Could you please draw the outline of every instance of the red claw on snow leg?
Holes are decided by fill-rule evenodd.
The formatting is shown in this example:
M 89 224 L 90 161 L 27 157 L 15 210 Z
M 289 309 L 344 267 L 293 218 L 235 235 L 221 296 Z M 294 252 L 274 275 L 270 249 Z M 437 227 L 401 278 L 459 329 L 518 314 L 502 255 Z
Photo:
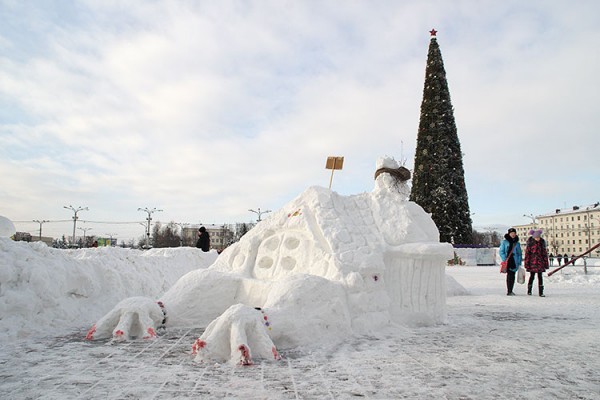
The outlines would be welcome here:
M 277 350 L 275 346 L 272 347 L 272 352 L 275 360 L 280 360 L 281 358 L 281 356 L 279 355 Z
M 113 340 L 117 341 L 121 341 L 125 340 L 124 332 L 121 330 L 117 330 L 113 332 Z
M 96 331 L 96 325 L 94 324 L 88 332 L 86 336 L 86 340 L 93 340 L 94 338 L 93 336 Z
M 253 365 L 253 364 L 248 347 L 243 344 L 238 347 L 238 349 L 241 353 L 240 357 L 240 361 L 239 364 L 242 365 L 246 366 Z
M 147 330 L 147 335 L 146 335 L 142 338 L 146 339 L 155 338 L 157 337 L 157 335 L 155 331 L 152 327 L 149 327 Z
M 198 353 L 198 352 L 206 346 L 206 342 L 200 339 L 198 339 L 193 343 L 192 348 L 192 355 L 194 355 Z

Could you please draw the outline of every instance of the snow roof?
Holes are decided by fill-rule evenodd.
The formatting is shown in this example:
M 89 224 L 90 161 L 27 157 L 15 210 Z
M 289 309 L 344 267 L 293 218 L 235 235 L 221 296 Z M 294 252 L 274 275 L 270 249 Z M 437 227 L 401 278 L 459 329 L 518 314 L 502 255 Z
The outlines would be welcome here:
M 538 215 L 537 217 L 549 217 L 554 216 L 560 214 L 564 215 L 565 214 L 575 214 L 583 212 L 600 211 L 600 201 L 595 203 L 587 206 L 575 206 L 568 208 L 557 209 L 553 212 Z

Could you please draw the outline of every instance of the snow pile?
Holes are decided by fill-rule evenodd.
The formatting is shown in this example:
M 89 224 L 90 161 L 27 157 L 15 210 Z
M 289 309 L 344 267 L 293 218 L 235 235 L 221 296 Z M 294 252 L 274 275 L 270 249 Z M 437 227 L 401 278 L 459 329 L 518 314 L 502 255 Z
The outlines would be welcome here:
M 464 296 L 469 294 L 469 292 L 450 275 L 446 275 L 446 294 L 448 297 L 459 296 Z
M 0 217 L 0 237 L 9 237 L 15 234 L 16 230 L 13 223 L 8 218 L 1 216 Z
M 584 266 L 584 264 L 589 267 L 589 266 L 596 267 L 600 267 L 600 258 L 592 258 L 586 257 L 585 260 L 582 256 L 582 258 L 578 258 L 574 263 L 575 266 Z M 556 265 L 557 263 L 555 260 L 553 264 L 553 266 L 549 269 L 553 269 Z
M 582 266 L 574 266 L 570 265 L 561 269 L 548 278 L 549 279 L 558 284 L 560 284 L 590 286 L 600 286 L 600 269 L 596 268 L 600 265 L 600 260 L 594 260 L 593 263 L 588 264 L 587 274 Z M 596 267 L 589 267 L 589 264 L 595 265 Z M 549 272 L 556 268 L 550 268 Z
M 6 238 L 0 238 L 0 334 L 22 337 L 39 334 L 49 334 L 48 329 L 58 328 L 62 331 L 91 324 L 124 298 L 136 295 L 141 295 L 155 298 L 166 291 L 176 280 L 189 271 L 207 267 L 217 258 L 216 252 L 204 253 L 196 248 L 155 249 L 144 252 L 138 250 L 106 247 L 74 250 L 51 249 L 41 242 L 15 242 Z

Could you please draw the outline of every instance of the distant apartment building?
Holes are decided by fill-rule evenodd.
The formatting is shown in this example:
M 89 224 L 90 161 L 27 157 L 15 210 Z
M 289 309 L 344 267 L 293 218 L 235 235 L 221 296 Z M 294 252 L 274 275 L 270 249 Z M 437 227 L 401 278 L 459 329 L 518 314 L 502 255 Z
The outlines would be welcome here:
M 578 255 L 586 251 L 591 247 L 600 242 L 600 202 L 592 205 L 584 207 L 574 206 L 568 209 L 557 209 L 552 213 L 537 215 L 530 224 L 515 226 L 522 246 L 524 246 L 529 236 L 528 231 L 534 228 L 543 229 L 543 236 L 547 243 L 549 253 L 560 254 Z M 599 249 L 588 256 L 600 257 L 600 249 Z
M 197 224 L 199 225 L 194 225 L 183 228 L 183 242 L 189 246 L 196 246 L 196 242 L 198 238 L 199 233 L 198 231 L 201 226 L 204 226 L 209 234 L 210 240 L 210 249 L 214 249 L 220 252 L 225 249 L 228 245 L 232 243 L 234 236 L 234 232 L 226 225 L 203 224 L 203 225 Z

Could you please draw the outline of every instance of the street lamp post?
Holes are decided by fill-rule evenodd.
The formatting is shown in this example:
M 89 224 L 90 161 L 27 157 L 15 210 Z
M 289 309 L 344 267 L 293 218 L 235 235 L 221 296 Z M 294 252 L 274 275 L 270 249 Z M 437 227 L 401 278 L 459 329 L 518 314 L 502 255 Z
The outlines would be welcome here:
M 190 225 L 189 223 L 174 223 L 179 226 L 181 230 L 180 241 L 180 247 L 183 247 L 184 241 L 184 228 Z
M 139 222 L 139 226 L 140 225 L 144 227 L 144 236 L 146 236 L 147 224 L 146 222 Z M 143 248 L 143 246 L 141 242 L 142 241 L 138 242 L 139 247 L 142 248 Z
M 78 229 L 83 231 L 84 232 L 83 237 L 83 243 L 84 247 L 86 243 L 86 233 L 88 230 L 92 230 L 92 228 L 91 227 L 87 228 L 83 227 L 84 228 L 80 227 Z
M 247 210 L 249 211 L 257 214 L 258 216 L 257 222 L 260 222 L 261 220 L 261 215 L 264 214 L 269 213 L 272 211 L 270 210 L 261 211 L 260 207 L 259 209 L 258 207 L 258 211 L 251 209 Z
M 43 223 L 50 222 L 47 220 L 33 220 L 33 222 L 39 223 L 40 226 L 39 231 L 39 239 L 41 242 L 42 238 L 42 227 Z
M 74 211 L 74 216 L 72 217 L 74 222 L 73 230 L 72 245 L 75 246 L 76 234 L 76 224 L 78 217 L 77 215 L 79 211 L 85 210 L 89 210 L 88 207 L 78 207 L 76 208 L 71 205 L 67 206 L 63 206 L 63 208 L 68 209 Z
M 150 234 L 151 221 L 152 219 L 151 215 L 155 212 L 160 212 L 164 211 L 162 209 L 152 208 L 153 209 L 145 208 L 138 208 L 138 211 L 142 211 L 147 213 L 148 215 L 146 219 L 147 221 L 147 226 L 146 237 L 147 235 L 146 242 L 146 248 L 149 248 Z
M 492 247 L 494 246 L 493 239 L 493 233 L 495 230 L 495 228 L 493 227 L 484 227 L 483 230 L 484 228 L 487 232 L 488 236 L 486 241 L 490 242 L 489 243 L 489 246 Z
M 523 217 L 527 217 L 531 219 L 533 224 L 534 228 L 536 228 L 536 219 L 534 215 L 532 214 L 523 214 Z

